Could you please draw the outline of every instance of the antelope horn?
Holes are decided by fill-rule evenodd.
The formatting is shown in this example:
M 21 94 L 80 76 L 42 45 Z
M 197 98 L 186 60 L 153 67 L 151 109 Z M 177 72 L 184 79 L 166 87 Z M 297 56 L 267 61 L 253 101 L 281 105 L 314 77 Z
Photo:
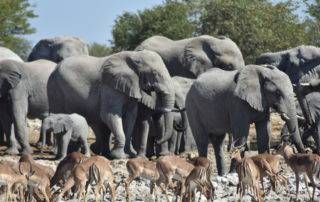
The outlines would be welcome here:
M 306 119 L 304 117 L 297 114 L 296 117 L 297 115 L 297 119 L 301 121 L 305 121 Z
M 311 84 L 309 83 L 301 83 L 298 85 L 303 86 L 308 87 L 306 86 L 311 86 Z

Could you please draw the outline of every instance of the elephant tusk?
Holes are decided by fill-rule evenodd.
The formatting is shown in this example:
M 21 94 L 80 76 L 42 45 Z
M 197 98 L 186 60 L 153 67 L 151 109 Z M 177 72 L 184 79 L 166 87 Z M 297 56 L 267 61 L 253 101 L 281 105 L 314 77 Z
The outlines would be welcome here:
M 309 83 L 301 83 L 298 85 L 306 87 L 311 86 L 311 84 Z
M 285 113 L 281 113 L 281 118 L 285 121 L 289 121 L 290 119 Z
M 296 115 L 298 120 L 306 121 L 305 120 L 305 118 L 304 117 L 297 114 L 298 115 Z
M 182 112 L 186 110 L 186 108 L 178 109 L 180 108 L 177 109 L 175 108 L 170 111 L 172 112 Z

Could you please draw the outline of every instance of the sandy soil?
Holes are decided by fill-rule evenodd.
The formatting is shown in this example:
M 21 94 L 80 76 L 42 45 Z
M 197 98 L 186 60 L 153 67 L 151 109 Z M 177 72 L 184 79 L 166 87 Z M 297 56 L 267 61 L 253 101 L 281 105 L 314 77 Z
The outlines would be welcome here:
M 215 193 L 215 197 L 214 201 L 237 201 L 239 197 L 236 193 L 236 186 L 238 182 L 238 176 L 234 173 L 220 177 L 216 175 L 212 180 L 216 190 Z M 157 190 L 155 196 L 151 196 L 149 192 L 150 182 L 143 179 L 138 179 L 133 181 L 130 187 L 130 194 L 133 201 L 165 201 L 165 196 L 158 191 Z M 281 166 L 284 171 L 284 175 L 289 178 L 289 184 L 288 189 L 282 187 L 275 192 L 271 191 L 267 193 L 265 197 L 266 201 L 289 201 L 295 197 L 295 179 L 292 172 L 282 160 Z M 115 179 L 115 183 L 120 184 L 117 190 L 117 201 L 125 201 L 125 191 L 123 185 L 123 181 L 127 178 L 128 174 L 126 170 L 126 160 L 117 160 L 112 162 L 113 171 L 116 177 Z M 58 162 L 53 160 L 51 159 L 54 157 L 49 149 L 44 151 L 44 153 L 41 153 L 34 147 L 34 157 L 39 163 L 52 166 L 54 170 Z M 283 124 L 282 120 L 276 115 L 272 115 L 272 131 L 273 135 L 271 145 L 276 145 L 279 143 L 280 139 L 279 135 Z M 39 138 L 39 129 L 40 125 L 39 121 L 29 121 L 30 130 L 30 141 L 33 147 Z M 305 183 L 300 183 L 299 201 L 308 201 L 309 197 Z M 2 155 L 1 160 L 6 160 L 17 161 L 19 157 L 17 156 L 10 156 L 4 155 L 5 147 L 0 147 L 0 155 Z M 250 129 L 250 134 L 249 138 L 252 150 L 255 147 L 256 138 L 253 125 Z M 245 195 L 242 201 L 252 201 L 251 195 Z M 316 200 L 320 202 L 320 190 L 316 190 Z M 209 153 L 210 153 L 209 158 L 214 162 L 212 149 L 210 146 Z M 169 195 L 172 201 L 176 198 L 171 191 Z M 95 137 L 91 134 L 89 138 L 89 142 L 93 142 Z M 266 188 L 269 189 L 270 185 L 267 179 L 265 179 Z M 247 152 L 247 155 L 252 155 L 256 153 L 256 151 Z M 89 201 L 94 201 L 92 193 L 89 197 Z M 105 200 L 110 198 L 107 193 Z M 206 201 L 203 196 L 200 201 Z M 195 155 L 196 155 L 196 152 L 191 152 Z M 309 187 L 310 192 L 313 190 Z

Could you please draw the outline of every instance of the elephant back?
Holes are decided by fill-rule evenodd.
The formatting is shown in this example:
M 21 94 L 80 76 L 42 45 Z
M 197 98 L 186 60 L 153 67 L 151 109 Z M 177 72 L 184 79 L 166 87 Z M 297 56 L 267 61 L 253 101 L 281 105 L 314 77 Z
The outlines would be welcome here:
M 23 61 L 19 56 L 9 49 L 4 47 L 0 47 L 0 61 L 3 60 L 7 59 L 14 60 L 19 62 L 23 62 Z

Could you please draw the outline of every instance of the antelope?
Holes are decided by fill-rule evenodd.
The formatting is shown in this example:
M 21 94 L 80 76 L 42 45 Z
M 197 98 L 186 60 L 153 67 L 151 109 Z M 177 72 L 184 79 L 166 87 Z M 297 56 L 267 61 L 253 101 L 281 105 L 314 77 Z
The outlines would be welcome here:
M 195 166 L 190 173 L 186 179 L 185 183 L 186 191 L 184 194 L 183 201 L 195 201 L 195 194 L 198 189 L 200 193 L 204 193 L 207 199 L 208 200 L 212 199 L 214 194 L 214 188 L 211 182 L 210 178 L 212 177 L 213 173 L 213 168 L 212 164 L 210 160 L 204 157 L 196 157 L 189 160 L 194 163 L 192 164 Z M 200 200 L 201 198 L 201 194 L 199 199 Z
M 4 161 L 0 163 L 0 183 L 5 185 L 7 186 L 6 193 L 6 201 L 9 201 L 11 198 L 13 201 L 12 191 L 14 187 L 15 186 L 20 183 L 24 186 L 26 186 L 28 177 L 30 177 L 33 173 L 31 163 L 29 166 L 30 170 L 28 173 L 24 173 L 20 171 L 20 173 L 16 173 L 18 172 L 12 167 L 16 165 L 11 162 L 5 161 L 4 163 Z
M 286 187 L 287 187 L 287 180 L 284 176 L 280 175 L 281 171 L 279 171 L 279 162 L 281 157 L 279 155 L 265 154 L 259 154 L 250 157 L 258 168 L 260 173 L 260 180 L 262 187 L 263 193 L 264 191 L 263 177 L 268 177 L 270 180 L 272 188 L 275 192 L 276 185 L 278 182 Z
M 49 179 L 50 180 L 54 175 L 55 171 L 49 166 L 44 165 L 37 163 L 36 162 L 33 158 L 31 154 L 23 154 L 20 159 L 19 162 L 29 162 L 31 163 L 33 168 L 34 168 L 35 174 L 37 174 L 37 172 L 41 170 L 41 173 L 44 173 Z
M 19 162 L 19 171 L 21 167 L 21 166 L 27 164 L 31 166 L 34 173 L 29 177 L 28 178 L 28 185 L 34 188 L 35 187 L 36 188 L 35 197 L 39 197 L 39 193 L 36 191 L 39 191 L 44 197 L 45 201 L 49 202 L 50 190 L 50 176 L 52 176 L 52 170 L 49 166 L 44 166 L 35 162 L 30 154 L 23 154 L 20 159 Z
M 67 154 L 67 156 L 61 161 L 60 161 L 58 165 L 55 173 L 50 182 L 50 186 L 51 188 L 62 181 L 62 183 L 63 185 L 70 175 L 72 171 L 75 167 L 86 159 L 85 155 L 79 152 L 74 152 Z
M 106 183 L 110 190 L 111 194 L 111 201 L 114 201 L 116 194 L 115 196 L 115 191 L 113 183 L 113 176 L 109 160 L 101 156 L 93 156 L 85 160 L 77 166 L 75 168 L 67 180 L 63 188 L 57 197 L 59 199 L 68 191 L 75 185 L 77 188 L 77 190 L 79 201 L 83 196 L 86 201 L 86 196 L 85 191 L 87 186 L 88 176 L 90 168 L 92 168 L 93 164 L 97 168 L 99 173 L 95 176 L 99 176 L 99 178 L 96 187 L 96 197 L 98 192 L 102 192 L 100 191 L 106 188 L 104 184 Z
M 310 180 L 313 187 L 313 192 L 311 198 L 310 193 L 308 187 L 307 179 L 305 175 L 304 174 L 305 180 L 305 181 L 308 193 L 312 201 L 314 200 L 314 197 L 316 185 L 314 179 L 314 177 L 318 178 L 319 180 L 320 176 L 320 156 L 317 154 L 310 154 L 294 153 L 293 147 L 288 144 L 287 142 L 283 141 L 281 142 L 277 151 L 279 154 L 283 155 L 285 161 L 290 167 L 295 174 L 296 182 L 296 200 L 298 199 L 299 185 L 299 174 L 303 173 L 307 175 Z
M 258 201 L 263 201 L 263 200 L 260 194 L 259 181 L 261 178 L 259 169 L 254 162 L 250 157 L 246 157 L 242 158 L 241 155 L 241 148 L 243 148 L 243 145 L 241 145 L 237 147 L 232 146 L 230 154 L 231 158 L 231 159 L 235 159 L 237 163 L 237 170 L 239 181 L 239 183 L 237 187 L 237 193 L 239 190 L 240 197 L 240 201 L 242 200 L 243 196 L 248 188 L 251 188 L 256 198 L 258 198 Z
M 172 179 L 175 174 L 180 177 L 181 186 L 179 195 L 181 197 L 185 190 L 185 181 L 188 176 L 194 167 L 192 164 L 187 162 L 187 160 L 177 156 L 173 155 L 171 156 L 164 156 L 160 157 L 156 163 L 156 167 L 159 173 L 159 185 L 164 184 L 164 188 L 160 186 L 164 192 L 168 201 L 167 188 L 170 187 L 174 187 L 172 180 Z
M 151 181 L 150 192 L 153 195 L 156 184 L 159 178 L 159 173 L 156 166 L 156 163 L 148 160 L 148 159 L 141 157 L 137 157 L 139 158 L 133 158 L 128 160 L 126 164 L 127 170 L 129 174 L 129 176 L 125 182 L 126 196 L 126 197 L 128 201 L 130 200 L 129 187 L 132 181 L 139 177 L 141 177 L 147 179 Z

